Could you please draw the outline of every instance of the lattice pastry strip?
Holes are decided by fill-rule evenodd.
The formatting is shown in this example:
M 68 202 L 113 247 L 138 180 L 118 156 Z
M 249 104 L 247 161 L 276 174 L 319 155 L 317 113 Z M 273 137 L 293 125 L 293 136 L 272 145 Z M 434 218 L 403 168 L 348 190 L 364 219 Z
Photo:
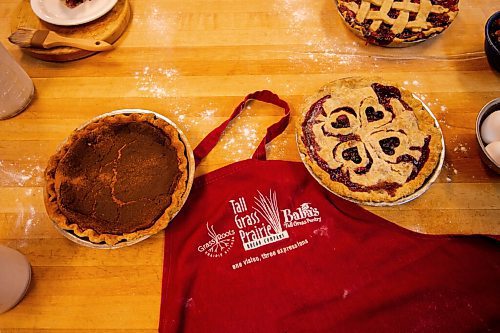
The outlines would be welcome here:
M 429 29 L 432 25 L 427 20 L 430 13 L 442 14 L 449 10 L 439 5 L 433 5 L 430 0 L 421 0 L 420 4 L 410 2 L 410 0 L 397 1 L 391 0 L 362 0 L 360 7 L 355 2 L 347 2 L 347 7 L 356 13 L 356 21 L 361 23 L 368 19 L 373 21 L 370 26 L 370 30 L 377 31 L 382 23 L 391 25 L 391 31 L 396 34 L 403 32 L 405 28 L 411 29 L 414 31 L 419 31 L 423 29 Z M 396 19 L 392 18 L 388 15 L 391 9 L 399 10 L 400 12 Z M 416 13 L 415 20 L 410 20 L 410 13 Z M 379 10 L 372 10 L 372 5 L 380 7 Z

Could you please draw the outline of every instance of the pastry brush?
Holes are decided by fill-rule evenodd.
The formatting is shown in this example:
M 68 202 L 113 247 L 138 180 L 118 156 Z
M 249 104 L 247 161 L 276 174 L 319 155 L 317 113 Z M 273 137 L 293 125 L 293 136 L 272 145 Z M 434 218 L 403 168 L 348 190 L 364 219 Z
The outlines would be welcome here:
M 90 51 L 105 51 L 113 49 L 113 45 L 103 41 L 88 39 L 83 39 L 63 37 L 52 31 L 46 30 L 39 30 L 27 28 L 19 28 L 10 36 L 8 38 L 10 42 L 24 48 L 31 47 L 49 49 L 54 47 L 63 46 L 68 46 Z

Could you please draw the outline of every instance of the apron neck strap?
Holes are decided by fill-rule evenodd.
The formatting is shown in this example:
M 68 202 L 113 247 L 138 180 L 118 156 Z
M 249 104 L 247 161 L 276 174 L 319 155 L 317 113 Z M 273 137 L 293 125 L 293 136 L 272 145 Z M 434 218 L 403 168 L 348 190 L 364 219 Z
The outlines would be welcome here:
M 215 147 L 229 123 L 241 113 L 245 109 L 246 103 L 250 100 L 256 100 L 275 105 L 284 109 L 285 113 L 283 117 L 279 121 L 268 127 L 265 137 L 261 141 L 253 155 L 252 159 L 266 160 L 266 151 L 265 146 L 284 131 L 289 123 L 290 113 L 290 109 L 287 103 L 275 94 L 267 90 L 255 92 L 246 96 L 244 100 L 238 105 L 230 117 L 220 125 L 209 133 L 198 145 L 194 150 L 194 154 L 196 165 L 200 163 L 202 159 L 206 157 L 211 150 Z

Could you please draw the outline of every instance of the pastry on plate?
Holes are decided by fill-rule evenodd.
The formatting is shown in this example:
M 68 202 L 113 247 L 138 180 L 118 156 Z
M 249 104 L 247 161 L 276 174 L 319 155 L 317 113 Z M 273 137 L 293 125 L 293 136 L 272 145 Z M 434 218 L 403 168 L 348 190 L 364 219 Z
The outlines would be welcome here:
M 424 107 L 421 101 L 417 99 L 409 92 L 392 83 L 376 78 L 353 77 L 338 80 L 325 85 L 319 92 L 308 98 L 302 108 L 297 127 L 297 140 L 301 156 L 308 169 L 322 185 L 340 196 L 362 203 L 392 203 L 403 200 L 420 189 L 436 171 L 443 151 L 442 135 L 434 118 Z
M 87 0 L 65 0 L 65 3 L 67 7 L 72 8 L 76 7 L 81 4 L 85 1 Z

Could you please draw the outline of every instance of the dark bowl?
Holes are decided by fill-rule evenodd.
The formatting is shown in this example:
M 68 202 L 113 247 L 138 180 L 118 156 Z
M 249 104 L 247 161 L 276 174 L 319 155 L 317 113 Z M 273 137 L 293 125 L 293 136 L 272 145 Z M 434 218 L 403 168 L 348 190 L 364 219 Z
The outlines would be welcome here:
M 485 28 L 485 51 L 488 60 L 490 64 L 495 70 L 500 72 L 500 43 L 497 36 L 497 42 L 494 41 L 495 36 L 494 35 L 495 31 L 500 30 L 500 11 L 498 11 L 490 17 L 486 23 Z
M 489 155 L 485 149 L 486 145 L 482 139 L 481 134 L 481 126 L 485 118 L 495 111 L 500 110 L 500 98 L 496 98 L 488 103 L 482 108 L 477 117 L 476 124 L 476 135 L 480 150 L 479 150 L 481 158 L 486 165 L 498 174 L 500 174 L 500 167 L 494 162 L 493 158 Z

